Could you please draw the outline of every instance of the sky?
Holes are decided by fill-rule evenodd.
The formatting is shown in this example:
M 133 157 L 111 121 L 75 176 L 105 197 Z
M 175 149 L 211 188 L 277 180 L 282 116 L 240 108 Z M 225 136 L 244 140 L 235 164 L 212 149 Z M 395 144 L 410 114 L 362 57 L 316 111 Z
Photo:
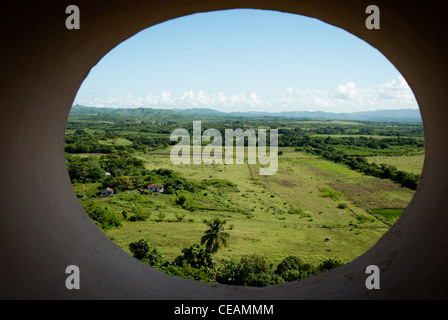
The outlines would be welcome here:
M 80 88 L 74 103 L 93 107 L 182 109 L 193 108 L 207 108 L 225 112 L 240 111 L 305 111 L 350 112 L 391 109 L 418 108 L 414 95 L 405 80 L 395 67 L 376 49 L 350 33 L 313 18 L 272 11 L 240 9 L 196 14 L 167 21 L 144 30 L 114 48 L 92 69 Z

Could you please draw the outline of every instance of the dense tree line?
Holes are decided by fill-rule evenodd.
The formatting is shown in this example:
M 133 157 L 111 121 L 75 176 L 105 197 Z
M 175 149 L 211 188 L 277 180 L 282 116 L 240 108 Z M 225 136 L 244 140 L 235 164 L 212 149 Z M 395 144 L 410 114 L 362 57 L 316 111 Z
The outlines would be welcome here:
M 420 148 L 424 147 L 424 143 L 422 139 L 417 137 L 392 137 L 378 138 L 362 136 L 350 137 L 313 136 L 308 132 L 306 133 L 300 130 L 294 129 L 280 129 L 279 134 L 278 143 L 279 147 L 298 147 L 310 145 L 314 147 L 321 144 L 337 146 L 337 145 L 344 146 L 354 146 L 372 149 L 385 149 L 394 146 L 410 146 Z
M 135 150 L 136 151 L 145 151 L 149 149 L 153 150 L 166 148 L 171 143 L 168 136 L 151 136 L 139 133 L 140 134 L 130 133 L 121 133 L 109 131 L 103 132 L 95 132 L 91 134 L 82 129 L 77 129 L 73 134 L 66 134 L 65 143 L 65 151 L 68 153 L 102 153 L 106 154 L 113 153 L 117 151 Z M 127 146 L 114 143 L 114 140 L 119 138 L 123 138 L 128 140 L 133 144 Z
M 211 252 L 198 244 L 182 249 L 182 254 L 174 259 L 172 262 L 166 261 L 160 251 L 145 239 L 141 239 L 134 242 L 129 245 L 130 250 L 134 257 L 140 260 L 150 266 L 158 269 L 170 275 L 206 282 L 244 286 L 263 287 L 293 281 L 297 281 L 310 276 L 315 275 L 340 266 L 345 263 L 339 259 L 326 259 L 316 266 L 303 262 L 301 258 L 296 256 L 289 256 L 276 265 L 270 262 L 263 256 L 254 254 L 242 256 L 239 260 L 231 259 L 225 259 L 219 264 L 214 258 Z
M 205 189 L 208 185 L 216 183 L 224 183 L 219 180 L 212 180 L 208 182 L 191 182 L 183 177 L 179 173 L 169 169 L 162 168 L 155 170 L 146 169 L 142 160 L 137 158 L 134 154 L 127 151 L 120 151 L 98 157 L 96 156 L 83 157 L 74 155 L 66 154 L 66 160 L 68 172 L 72 183 L 81 182 L 96 182 L 101 183 L 101 188 L 109 187 L 114 189 L 115 192 L 134 189 L 145 190 L 149 184 L 158 183 L 164 185 L 164 193 L 173 194 L 179 191 L 183 191 L 194 192 L 200 189 Z M 106 177 L 106 172 L 111 174 Z
M 394 166 L 384 164 L 378 165 L 375 163 L 369 163 L 364 157 L 358 156 L 348 155 L 340 151 L 336 151 L 332 148 L 322 144 L 311 144 L 304 148 L 297 148 L 298 151 L 304 150 L 313 154 L 319 155 L 328 160 L 330 160 L 336 163 L 341 163 L 347 165 L 351 169 L 367 175 L 390 180 L 404 187 L 414 190 L 416 190 L 420 177 L 420 175 L 399 170 Z

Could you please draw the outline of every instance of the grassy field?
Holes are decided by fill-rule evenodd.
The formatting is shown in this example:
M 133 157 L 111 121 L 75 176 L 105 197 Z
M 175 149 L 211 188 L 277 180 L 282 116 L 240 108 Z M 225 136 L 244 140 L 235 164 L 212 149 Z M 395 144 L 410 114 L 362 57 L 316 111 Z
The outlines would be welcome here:
M 397 156 L 379 156 L 367 157 L 368 162 L 374 162 L 378 164 L 387 164 L 393 166 L 395 166 L 398 170 L 402 170 L 408 172 L 419 174 L 421 173 L 423 166 L 424 158 L 424 154 L 418 154 L 420 155 Z
M 195 211 L 186 210 L 173 204 L 173 194 L 141 195 L 135 190 L 100 199 L 118 213 L 131 210 L 134 204 L 152 212 L 150 221 L 142 222 L 125 221 L 122 228 L 105 231 L 108 236 L 124 250 L 129 252 L 129 243 L 145 237 L 162 252 L 167 260 L 172 260 L 180 254 L 182 249 L 199 242 L 202 235 L 207 228 L 203 221 L 217 216 L 227 220 L 227 230 L 231 235 L 229 247 L 216 254 L 216 259 L 234 258 L 253 253 L 263 255 L 273 262 L 278 262 L 288 255 L 298 255 L 308 262 L 315 264 L 326 258 L 340 258 L 348 262 L 360 255 L 377 242 L 390 226 L 379 211 L 373 213 L 372 209 L 405 208 L 413 196 L 413 192 L 390 182 L 354 172 L 346 167 L 303 152 L 297 152 L 290 148 L 282 148 L 283 154 L 279 156 L 279 167 L 276 175 L 266 176 L 259 175 L 259 165 L 237 164 L 223 165 L 209 164 L 173 165 L 169 157 L 169 149 L 141 155 L 148 169 L 168 168 L 180 172 L 182 176 L 190 180 L 223 179 L 235 183 L 237 188 L 229 189 L 210 188 L 201 193 L 190 196 L 195 204 Z M 75 186 L 77 193 L 81 192 L 80 186 Z
M 372 209 L 371 212 L 381 219 L 387 223 L 393 224 L 393 223 L 397 221 L 399 217 L 403 214 L 404 210 L 405 209 L 396 209 L 390 208 L 388 209 Z

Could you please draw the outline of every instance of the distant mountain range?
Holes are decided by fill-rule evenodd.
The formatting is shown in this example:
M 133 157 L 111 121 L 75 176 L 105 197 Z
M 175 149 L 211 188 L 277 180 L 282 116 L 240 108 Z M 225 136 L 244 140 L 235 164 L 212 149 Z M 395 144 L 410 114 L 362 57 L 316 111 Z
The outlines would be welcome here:
M 146 116 L 150 115 L 159 116 L 172 116 L 181 115 L 194 117 L 194 116 L 211 118 L 220 117 L 245 118 L 243 117 L 258 118 L 270 117 L 281 118 L 312 119 L 337 120 L 362 121 L 383 122 L 422 122 L 421 116 L 418 109 L 381 110 L 346 113 L 332 113 L 320 111 L 294 111 L 272 112 L 222 112 L 206 108 L 178 109 L 131 108 L 105 108 L 89 107 L 78 105 L 74 105 L 71 112 L 78 115 L 85 114 L 110 114 L 136 116 Z

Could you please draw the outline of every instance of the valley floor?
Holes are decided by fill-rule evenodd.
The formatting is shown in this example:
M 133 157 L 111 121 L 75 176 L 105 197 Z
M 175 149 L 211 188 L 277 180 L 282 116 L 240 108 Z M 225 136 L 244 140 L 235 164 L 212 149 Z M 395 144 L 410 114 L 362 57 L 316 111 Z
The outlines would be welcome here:
M 169 149 L 141 155 L 148 169 L 168 168 L 176 171 L 189 180 L 199 181 L 214 179 L 227 180 L 236 184 L 236 188 L 216 188 L 212 186 L 198 194 L 189 195 L 194 207 L 187 210 L 173 203 L 173 195 L 164 193 L 141 195 L 136 191 L 127 191 L 110 198 L 99 198 L 118 213 L 131 209 L 134 204 L 152 212 L 150 221 L 123 221 L 123 227 L 104 231 L 124 251 L 129 252 L 129 243 L 145 238 L 162 252 L 166 260 L 171 260 L 180 255 L 182 249 L 197 243 L 207 228 L 203 222 L 213 217 L 219 217 L 227 220 L 226 227 L 230 235 L 229 246 L 215 255 L 216 259 L 237 258 L 247 254 L 259 254 L 276 264 L 288 255 L 300 256 L 304 261 L 315 264 L 327 258 L 338 258 L 348 262 L 365 252 L 388 230 L 398 216 L 382 215 L 381 209 L 392 208 L 401 213 L 413 196 L 414 191 L 399 186 L 389 181 L 372 177 L 353 171 L 341 164 L 337 164 L 307 153 L 294 151 L 294 148 L 280 148 L 283 152 L 279 157 L 278 173 L 270 176 L 259 176 L 259 165 L 238 164 L 224 165 L 209 164 L 189 165 L 175 165 L 170 162 Z M 134 203 L 125 200 L 132 194 L 136 194 Z

